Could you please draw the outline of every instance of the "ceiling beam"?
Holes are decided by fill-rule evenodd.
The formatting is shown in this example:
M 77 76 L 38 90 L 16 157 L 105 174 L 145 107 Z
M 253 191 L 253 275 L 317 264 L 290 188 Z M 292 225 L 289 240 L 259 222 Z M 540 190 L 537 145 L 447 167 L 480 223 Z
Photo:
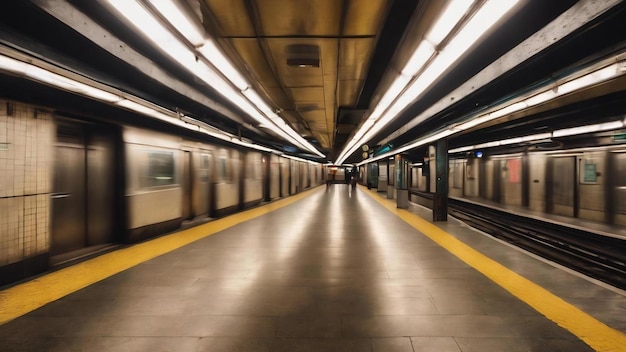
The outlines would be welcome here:
M 162 68 L 157 64 L 129 46 L 115 35 L 65 0 L 32 0 L 35 5 L 79 33 L 111 54 L 125 62 L 140 72 L 188 98 L 201 104 L 209 109 L 222 115 L 234 122 L 260 135 L 266 134 L 244 120 L 236 113 L 210 97 L 180 80 Z
M 505 74 L 532 57 L 581 28 L 621 2 L 621 0 L 608 0 L 600 2 L 592 0 L 581 0 L 566 11 L 546 26 L 532 35 L 457 88 L 439 100 L 421 113 L 405 123 L 401 127 L 378 142 L 378 144 L 384 145 L 403 135 L 428 119 L 470 95 L 499 77 Z

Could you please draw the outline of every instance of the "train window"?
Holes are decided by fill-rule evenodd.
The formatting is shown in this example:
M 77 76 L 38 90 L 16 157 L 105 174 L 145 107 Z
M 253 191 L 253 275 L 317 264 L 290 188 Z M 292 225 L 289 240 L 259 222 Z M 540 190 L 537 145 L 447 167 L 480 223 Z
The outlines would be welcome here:
M 210 166 L 209 154 L 202 154 L 200 155 L 200 159 L 199 176 L 200 182 L 205 183 L 209 182 L 209 164 Z
M 228 170 L 227 159 L 222 157 L 221 159 L 220 157 L 219 168 L 219 172 L 220 180 L 227 180 L 228 178 Z
M 246 178 L 251 179 L 262 179 L 261 166 L 261 158 L 260 154 L 253 153 L 247 155 L 246 162 Z
M 141 187 L 155 187 L 171 185 L 175 184 L 175 169 L 174 152 L 154 151 L 148 151 L 148 163 L 144 173 L 141 178 Z
M 592 160 L 586 159 L 580 159 L 580 183 L 585 184 L 597 184 L 598 182 L 597 175 L 598 177 L 598 168 L 597 163 Z
M 459 189 L 463 187 L 463 163 L 464 162 L 456 160 L 458 161 L 453 161 L 451 164 L 451 170 L 450 170 L 452 174 L 453 188 L 459 188 Z
M 509 183 L 521 183 L 521 159 L 517 158 L 515 159 L 510 159 L 506 161 L 506 170 L 508 173 L 508 177 Z
M 217 163 L 217 171 L 218 181 L 223 182 L 227 182 L 231 181 L 232 177 L 232 166 L 231 168 L 232 159 L 229 150 L 223 149 L 222 148 L 219 159 Z

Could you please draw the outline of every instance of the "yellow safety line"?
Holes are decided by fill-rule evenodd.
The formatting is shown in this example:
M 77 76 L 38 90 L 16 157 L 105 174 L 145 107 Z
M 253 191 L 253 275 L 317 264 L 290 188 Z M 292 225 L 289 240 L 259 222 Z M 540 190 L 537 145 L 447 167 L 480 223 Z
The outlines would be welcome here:
M 241 223 L 263 215 L 286 206 L 312 194 L 313 189 L 255 208 L 168 235 L 108 253 L 63 269 L 42 276 L 21 284 L 9 288 L 0 292 L 0 325 L 19 317 L 47 304 L 120 272 L 186 245 Z
M 626 334 L 610 327 L 542 287 L 514 272 L 496 261 L 491 259 L 444 231 L 440 228 L 416 215 L 402 209 L 398 209 L 394 200 L 385 199 L 374 195 L 373 192 L 365 192 L 383 206 L 419 231 L 466 263 L 477 270 L 549 319 L 571 332 L 597 351 L 607 352 L 626 351 Z

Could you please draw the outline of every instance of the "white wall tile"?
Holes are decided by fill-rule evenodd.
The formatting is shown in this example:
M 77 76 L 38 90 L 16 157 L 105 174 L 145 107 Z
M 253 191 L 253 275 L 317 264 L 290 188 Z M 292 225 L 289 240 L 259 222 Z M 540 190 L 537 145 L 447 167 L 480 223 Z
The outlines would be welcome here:
M 36 254 L 48 252 L 49 246 L 49 228 L 50 206 L 49 193 L 51 189 L 51 176 L 53 145 L 55 138 L 55 126 L 50 113 L 39 111 L 35 119 L 34 107 L 20 103 L 14 103 L 13 116 L 7 116 L 6 101 L 0 99 L 0 143 L 9 143 L 8 150 L 0 151 L 0 265 L 5 265 Z

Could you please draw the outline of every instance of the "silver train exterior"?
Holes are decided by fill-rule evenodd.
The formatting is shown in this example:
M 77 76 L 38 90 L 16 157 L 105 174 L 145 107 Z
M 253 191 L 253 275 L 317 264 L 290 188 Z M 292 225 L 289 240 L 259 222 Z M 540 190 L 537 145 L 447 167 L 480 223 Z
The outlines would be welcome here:
M 449 196 L 506 206 L 523 207 L 528 210 L 593 221 L 620 226 L 626 226 L 626 150 L 623 145 L 603 146 L 565 149 L 550 151 L 530 151 L 523 153 L 500 154 L 493 152 L 482 157 L 476 157 L 473 153 L 468 156 L 450 158 L 449 163 Z M 422 165 L 411 168 L 411 189 L 420 192 L 427 192 L 429 179 Z M 413 201 L 427 205 L 428 201 L 418 196 L 413 196 Z
M 126 158 L 126 179 L 127 229 L 130 242 L 162 234 L 164 226 L 168 231 L 180 227 L 183 221 L 222 216 L 255 206 L 263 202 L 295 194 L 323 183 L 321 165 L 291 159 L 274 154 L 209 144 L 180 137 L 131 127 L 123 127 L 123 135 Z
M 200 140 L 193 135 L 180 135 L 115 123 L 69 117 L 48 109 L 15 101 L 0 100 L 0 125 L 2 132 L 0 143 L 0 238 L 0 286 L 43 271 L 49 267 L 109 249 L 116 244 L 132 243 L 161 235 L 180 228 L 185 223 L 207 221 L 253 207 L 261 203 L 292 195 L 324 183 L 325 166 L 275 154 L 223 143 Z

